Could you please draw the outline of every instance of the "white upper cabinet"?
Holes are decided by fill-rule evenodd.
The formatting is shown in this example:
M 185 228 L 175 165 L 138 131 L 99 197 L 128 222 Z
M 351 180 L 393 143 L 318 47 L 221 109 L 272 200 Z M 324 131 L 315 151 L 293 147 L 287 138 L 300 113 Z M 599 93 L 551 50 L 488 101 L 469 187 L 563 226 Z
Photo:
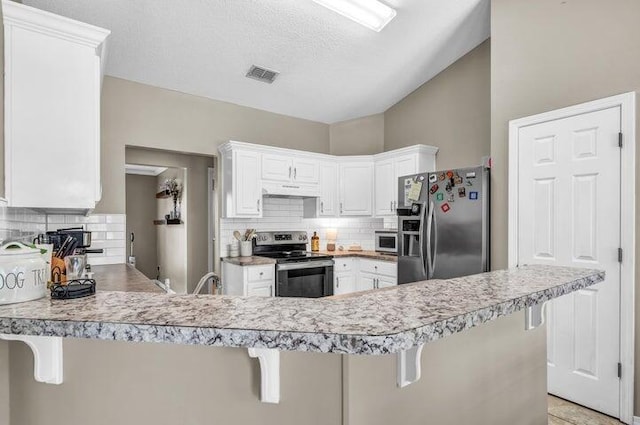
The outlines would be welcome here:
M 375 216 L 394 215 L 394 204 L 396 193 L 396 188 L 394 166 L 394 162 L 391 158 L 387 160 L 381 161 L 375 163 Z
M 230 141 L 219 147 L 221 155 L 223 212 L 225 218 L 262 217 L 262 198 L 271 196 L 303 198 L 303 218 L 351 216 L 365 217 L 394 215 L 397 209 L 398 177 L 435 170 L 435 158 L 437 147 L 418 145 L 369 156 L 336 156 L 271 147 L 234 141 Z
M 299 158 L 284 155 L 262 154 L 262 179 L 280 182 L 303 183 L 317 184 L 319 179 L 319 168 L 318 161 L 311 159 Z
M 292 160 L 290 157 L 279 155 L 262 154 L 262 171 L 261 175 L 263 180 L 267 180 L 283 182 L 288 182 L 291 180 L 293 171 Z
M 395 215 L 398 207 L 398 181 L 400 177 L 413 174 L 435 171 L 435 156 L 437 152 L 437 148 L 423 145 L 418 145 L 376 155 L 375 170 L 375 216 L 384 216 Z
M 319 174 L 320 196 L 318 200 L 318 216 L 327 217 L 333 217 L 338 214 L 338 210 L 337 206 L 338 202 L 338 168 L 336 163 L 324 162 L 319 165 Z
M 233 149 L 227 144 L 220 147 L 222 175 L 222 193 L 223 213 L 226 218 L 257 217 L 262 217 L 262 190 L 261 167 L 261 156 L 258 151 L 246 149 Z
M 3 0 L 5 51 L 5 189 L 9 206 L 66 210 L 92 210 L 101 197 L 100 172 L 100 104 L 104 48 L 109 31 L 65 18 L 11 1 Z
M 311 183 L 311 184 L 319 182 L 319 164 L 317 160 L 310 158 L 293 158 L 293 181 L 301 183 Z
M 373 174 L 374 169 L 372 161 L 363 161 L 359 162 L 345 162 L 339 164 L 339 214 L 342 216 L 371 216 L 373 207 Z

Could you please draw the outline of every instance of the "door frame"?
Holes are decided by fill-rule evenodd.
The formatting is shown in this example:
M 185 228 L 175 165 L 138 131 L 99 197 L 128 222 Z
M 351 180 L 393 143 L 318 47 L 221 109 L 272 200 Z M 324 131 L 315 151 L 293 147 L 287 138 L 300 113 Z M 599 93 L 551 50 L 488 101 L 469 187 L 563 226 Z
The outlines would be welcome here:
M 518 218 L 519 130 L 525 127 L 619 106 L 621 110 L 621 130 L 623 134 L 623 143 L 621 155 L 621 227 L 621 246 L 624 254 L 621 267 L 620 316 L 620 360 L 623 372 L 620 381 L 620 420 L 628 424 L 633 423 L 634 395 L 634 356 L 635 274 L 635 193 L 636 92 L 629 92 L 618 95 L 539 114 L 509 121 L 509 152 L 508 175 L 509 179 L 508 202 L 508 266 L 515 267 L 518 263 Z

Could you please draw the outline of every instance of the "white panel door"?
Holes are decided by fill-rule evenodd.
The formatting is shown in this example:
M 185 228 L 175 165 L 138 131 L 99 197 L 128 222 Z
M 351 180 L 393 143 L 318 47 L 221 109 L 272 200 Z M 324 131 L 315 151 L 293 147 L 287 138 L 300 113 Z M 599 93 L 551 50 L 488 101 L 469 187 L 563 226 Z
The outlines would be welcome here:
M 348 163 L 340 164 L 340 199 L 339 203 L 340 215 L 347 216 L 371 216 L 373 203 L 373 163 L 367 162 L 359 162 L 357 163 Z
M 394 204 L 396 194 L 397 180 L 395 179 L 394 166 L 394 161 L 391 159 L 378 162 L 375 163 L 374 179 L 375 191 L 375 216 L 395 215 Z
M 550 393 L 619 418 L 620 393 L 617 366 L 620 359 L 620 264 L 617 259 L 620 245 L 620 179 L 621 153 L 618 144 L 621 114 L 621 108 L 617 107 L 522 128 L 519 133 L 518 228 L 518 264 L 548 264 L 602 269 L 606 271 L 605 282 L 560 298 L 548 304 L 548 387 Z
M 286 156 L 264 154 L 262 157 L 262 179 L 266 180 L 286 182 L 291 181 L 293 173 L 292 159 Z
M 338 173 L 337 164 L 333 163 L 322 163 L 319 167 L 319 183 L 320 193 L 318 209 L 318 215 L 324 217 L 331 217 L 337 215 L 338 193 Z

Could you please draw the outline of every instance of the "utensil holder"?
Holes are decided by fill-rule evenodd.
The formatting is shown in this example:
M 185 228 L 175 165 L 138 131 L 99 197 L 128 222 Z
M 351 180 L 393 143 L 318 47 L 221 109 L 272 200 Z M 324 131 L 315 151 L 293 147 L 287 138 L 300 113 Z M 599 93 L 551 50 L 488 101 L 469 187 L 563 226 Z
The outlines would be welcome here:
M 248 257 L 252 256 L 252 241 L 243 241 L 241 242 L 240 243 L 240 256 L 244 257 Z

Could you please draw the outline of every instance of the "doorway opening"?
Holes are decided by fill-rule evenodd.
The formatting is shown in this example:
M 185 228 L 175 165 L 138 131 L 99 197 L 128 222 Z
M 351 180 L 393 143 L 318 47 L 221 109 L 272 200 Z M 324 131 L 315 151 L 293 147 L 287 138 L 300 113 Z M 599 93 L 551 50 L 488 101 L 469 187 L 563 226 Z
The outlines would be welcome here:
M 218 227 L 217 196 L 213 180 L 216 170 L 215 157 L 211 156 L 135 147 L 125 147 L 126 177 L 127 248 L 130 259 L 141 272 L 151 279 L 157 279 L 162 287 L 168 280 L 171 290 L 181 294 L 192 293 L 201 277 L 211 271 L 216 272 L 218 267 L 214 242 Z

